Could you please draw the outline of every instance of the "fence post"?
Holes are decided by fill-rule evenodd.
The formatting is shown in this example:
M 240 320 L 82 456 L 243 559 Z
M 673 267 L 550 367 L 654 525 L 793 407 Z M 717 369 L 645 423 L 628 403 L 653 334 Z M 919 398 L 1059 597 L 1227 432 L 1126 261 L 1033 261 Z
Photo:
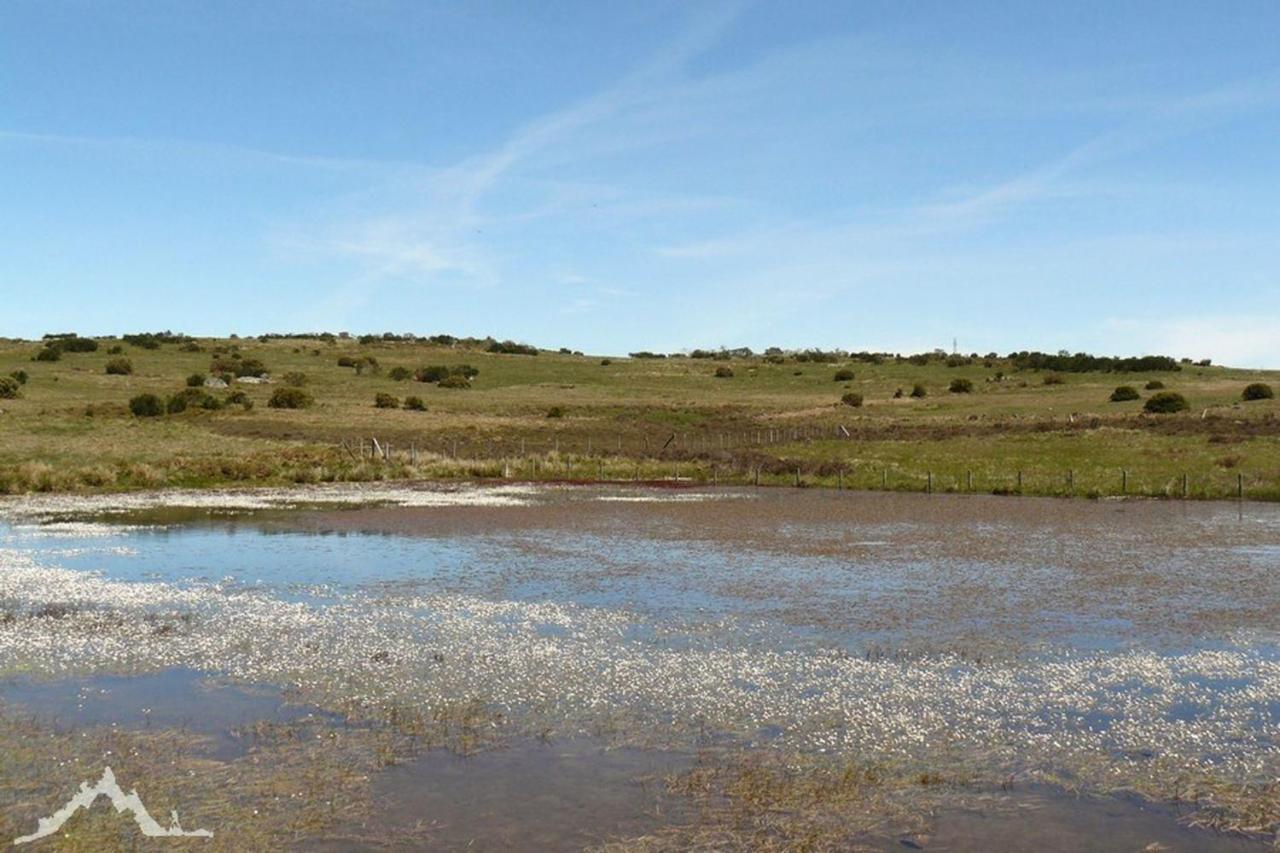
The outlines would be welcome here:
M 1182 475 L 1182 485 L 1181 483 L 1182 498 L 1185 499 L 1188 497 L 1188 475 L 1184 472 Z
M 1023 489 L 1023 473 L 1020 468 L 1017 472 L 1017 490 L 1020 494 Z
M 801 485 L 801 469 L 797 465 L 795 473 L 795 486 L 798 487 Z
M 887 466 L 882 469 L 882 489 L 887 489 Z
M 1068 490 L 1071 494 L 1074 492 L 1074 469 L 1069 469 L 1067 476 L 1067 482 Z
M 754 486 L 759 488 L 760 482 L 760 469 L 758 465 L 754 468 Z
M 1127 469 L 1122 469 L 1122 494 L 1127 494 L 1127 482 L 1128 480 Z
M 966 470 L 966 492 L 972 492 L 972 470 Z
M 927 472 L 926 493 L 931 494 L 933 490 L 933 479 L 931 470 Z
M 1237 499 L 1243 499 L 1244 495 L 1244 480 L 1243 473 L 1237 473 Z
M 843 468 L 838 468 L 838 490 L 843 490 Z

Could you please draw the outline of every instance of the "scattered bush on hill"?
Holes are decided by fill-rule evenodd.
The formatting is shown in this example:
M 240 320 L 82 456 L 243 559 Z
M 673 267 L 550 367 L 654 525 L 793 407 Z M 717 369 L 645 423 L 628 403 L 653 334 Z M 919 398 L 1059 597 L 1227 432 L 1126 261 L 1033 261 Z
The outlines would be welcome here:
M 282 409 L 301 409 L 310 407 L 314 401 L 312 397 L 300 388 L 290 387 L 282 387 L 275 390 L 268 401 L 268 407 Z
M 973 389 L 973 384 L 971 380 L 964 378 L 956 378 L 951 380 L 948 389 L 950 393 L 971 393 Z
M 382 392 L 378 392 L 375 396 L 374 404 L 376 408 L 385 409 L 390 409 L 399 408 L 400 402 L 398 398 L 390 393 Z
M 863 396 L 862 394 L 850 392 L 842 395 L 841 400 L 842 404 L 852 407 L 861 407 L 863 403 Z
M 1109 398 L 1111 402 L 1122 402 L 1138 400 L 1140 396 L 1137 390 L 1131 386 L 1118 386 L 1112 393 Z
M 1274 392 L 1270 385 L 1263 383 L 1251 383 L 1245 387 L 1242 393 L 1242 399 L 1245 401 L 1254 401 L 1274 398 Z
M 1159 414 L 1170 414 L 1190 409 L 1188 401 L 1179 393 L 1168 391 L 1161 391 L 1148 398 L 1144 405 L 1144 412 Z
M 134 417 L 157 417 L 164 413 L 164 406 L 158 395 L 146 393 L 131 398 L 129 402 L 129 408 Z
M 109 359 L 105 366 L 105 373 L 111 375 L 129 375 L 133 373 L 133 367 L 129 359 L 121 357 Z

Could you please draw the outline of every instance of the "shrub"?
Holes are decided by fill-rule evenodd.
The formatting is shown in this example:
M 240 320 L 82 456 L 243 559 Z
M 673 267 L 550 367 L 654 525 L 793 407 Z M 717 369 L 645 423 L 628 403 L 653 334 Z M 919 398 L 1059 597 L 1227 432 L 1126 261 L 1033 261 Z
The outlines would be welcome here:
M 1138 400 L 1140 396 L 1137 390 L 1131 386 L 1118 386 L 1112 393 L 1109 398 L 1111 402 L 1122 402 Z
M 601 366 L 608 366 L 612 364 L 612 360 L 608 358 L 605 358 L 600 361 Z
M 276 389 L 268 401 L 268 407 L 282 409 L 300 409 L 310 407 L 314 402 L 312 397 L 300 388 L 292 387 L 282 387 Z
M 11 377 L 0 377 L 0 399 L 16 399 L 20 394 L 19 390 L 20 386 L 18 381 Z
M 74 336 L 70 336 L 49 344 L 47 346 L 55 346 L 65 352 L 76 352 L 80 353 L 91 352 L 95 352 L 99 346 L 96 340 L 89 338 L 82 338 Z
M 133 367 L 129 359 L 120 357 L 110 359 L 106 364 L 105 369 L 106 374 L 113 375 L 129 375 L 133 373 Z
M 427 411 L 427 407 L 424 401 L 419 396 L 407 396 L 404 400 L 403 406 L 406 410 L 419 411 Z
M 205 374 L 199 373 L 195 373 L 188 376 L 186 380 L 186 385 L 189 387 L 196 388 L 203 387 L 206 378 Z
M 342 356 L 337 359 L 337 366 L 342 367 L 356 367 L 356 360 L 349 356 Z
M 1144 386 L 1146 390 L 1160 390 L 1165 388 L 1164 383 L 1159 380 L 1150 380 Z
M 129 402 L 129 409 L 135 417 L 157 417 L 164 413 L 164 406 L 160 398 L 153 394 L 146 393 L 131 398 Z
M 307 384 L 308 380 L 307 376 L 303 373 L 294 371 L 284 373 L 283 380 L 286 385 L 294 387 L 301 387 Z
M 187 406 L 187 402 L 186 398 L 180 395 L 173 395 L 166 401 L 165 409 L 168 414 L 177 414 L 186 410 Z
M 110 355 L 116 355 L 124 353 L 124 348 L 120 345 L 116 344 L 111 347 L 106 351 Z
M 951 380 L 948 389 L 950 393 L 970 393 L 973 389 L 973 384 L 971 380 L 964 378 L 956 378 Z
M 899 387 L 895 389 L 893 396 L 894 399 L 901 399 L 904 395 L 903 388 Z
M 390 379 L 398 382 L 410 379 L 413 375 L 413 371 L 403 366 L 398 366 L 391 369 L 388 374 Z
M 223 402 L 227 405 L 241 405 L 247 408 L 252 407 L 252 402 L 244 390 L 235 390 L 228 394 Z
M 1050 386 L 1062 385 L 1065 381 L 1062 376 L 1055 374 L 1048 374 L 1043 379 L 1043 385 Z
M 1184 411 L 1190 408 L 1186 399 L 1179 393 L 1168 391 L 1161 391 L 1148 398 L 1144 406 L 1144 411 L 1149 413 L 1168 414 Z
M 415 374 L 415 379 L 420 382 L 437 383 L 441 381 L 449 376 L 449 367 L 441 365 L 422 367 Z
M 538 355 L 538 351 L 537 347 L 508 340 L 506 341 L 495 341 L 488 346 L 487 351 L 491 353 L 529 355 Z M 559 351 L 566 354 L 570 352 L 567 348 L 563 348 Z
M 720 366 L 715 369 L 714 376 L 717 378 L 731 378 L 735 375 L 731 367 L 725 366 Z
M 862 394 L 850 392 L 845 394 L 841 398 L 841 402 L 845 405 L 852 407 L 861 407 L 863 403 L 863 396 Z
M 33 358 L 33 360 L 43 362 L 52 362 L 59 361 L 62 355 L 61 350 L 54 346 L 47 346 L 38 352 Z
M 927 391 L 925 387 L 922 383 L 914 383 L 909 397 L 916 398 L 923 398 L 927 396 Z
M 375 396 L 375 400 L 374 404 L 376 408 L 388 409 L 393 408 L 399 408 L 400 402 L 396 396 L 385 392 L 378 392 Z
M 233 372 L 238 377 L 243 377 L 247 376 L 260 377 L 264 375 L 268 372 L 264 363 L 258 359 L 254 358 L 247 358 L 239 360 Z
M 29 381 L 29 376 L 25 370 L 19 369 L 10 373 L 9 376 L 20 385 L 24 385 Z
M 552 406 L 546 413 L 546 418 L 563 418 L 565 414 L 564 408 L 560 406 Z
M 845 382 L 854 380 L 855 376 L 854 371 L 847 369 L 840 369 L 834 375 L 834 381 L 839 382 Z
M 182 352 L 194 353 L 203 351 L 203 347 L 193 341 L 188 341 L 179 348 Z
M 461 374 L 450 374 L 438 382 L 438 387 L 442 388 L 457 389 L 466 389 L 471 387 L 469 379 L 465 376 Z
M 1263 383 L 1253 383 L 1246 386 L 1242 394 L 1243 401 L 1253 401 L 1274 398 L 1274 392 L 1270 385 Z

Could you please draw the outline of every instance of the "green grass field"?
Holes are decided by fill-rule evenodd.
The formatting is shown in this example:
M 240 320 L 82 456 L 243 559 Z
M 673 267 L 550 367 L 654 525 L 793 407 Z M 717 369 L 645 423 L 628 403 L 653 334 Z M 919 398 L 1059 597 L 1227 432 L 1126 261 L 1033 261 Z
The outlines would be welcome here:
M 821 363 L 762 359 L 639 359 L 542 352 L 536 355 L 494 354 L 475 348 L 402 342 L 357 343 L 354 339 L 201 340 L 149 349 L 103 338 L 97 352 L 65 352 L 58 361 L 33 361 L 41 342 L 0 340 L 0 377 L 21 370 L 29 376 L 16 399 L 0 399 L 0 493 L 402 478 L 502 477 L 517 479 L 682 479 L 900 489 L 1048 494 L 1171 496 L 1203 497 L 1234 497 L 1242 484 L 1248 498 L 1280 498 L 1280 408 L 1275 400 L 1240 401 L 1248 382 L 1280 383 L 1280 373 L 1183 364 L 1178 372 L 1058 374 L 1016 369 L 1004 358 L 948 367 L 943 360 Z M 218 400 L 241 390 L 253 405 L 140 418 L 130 413 L 129 399 L 147 392 L 165 399 L 184 390 L 188 375 L 209 372 L 214 358 L 260 359 L 273 382 L 208 391 Z M 1187 397 L 1191 411 L 1173 415 L 1143 415 L 1143 401 L 1108 402 L 1116 385 L 1132 385 L 1147 399 L 1151 379 Z M 391 378 L 395 368 L 462 364 L 479 370 L 468 389 Z M 302 373 L 314 406 L 295 410 L 270 408 L 267 401 L 290 373 Z M 378 393 L 423 398 L 427 411 L 374 407 Z M 132 362 L 132 375 L 109 375 L 107 361 L 121 356 Z M 390 459 L 368 459 L 370 438 L 391 446 Z M 339 367 L 341 358 L 376 358 L 378 368 Z M 972 381 L 973 393 L 947 392 L 956 377 Z M 840 403 L 846 393 L 863 395 L 859 408 Z M 928 389 L 924 399 L 908 396 L 916 382 Z M 835 381 L 841 369 L 854 371 L 853 380 Z M 725 365 L 733 377 L 714 376 Z

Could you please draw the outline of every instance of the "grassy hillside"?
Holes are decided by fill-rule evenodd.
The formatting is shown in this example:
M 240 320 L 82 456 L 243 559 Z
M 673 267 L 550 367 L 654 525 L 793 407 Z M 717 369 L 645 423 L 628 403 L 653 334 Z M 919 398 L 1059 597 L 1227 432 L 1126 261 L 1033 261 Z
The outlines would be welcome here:
M 748 482 L 803 484 L 906 489 L 934 489 L 1063 494 L 1182 494 L 1184 474 L 1191 497 L 1235 495 L 1241 475 L 1249 497 L 1280 497 L 1280 422 L 1276 400 L 1241 402 L 1243 388 L 1254 381 L 1280 386 L 1280 373 L 1181 364 L 1179 371 L 1062 373 L 1019 368 L 1007 359 L 885 359 L 878 363 L 847 358 L 829 364 L 776 357 L 613 359 L 543 351 L 536 355 L 491 353 L 479 347 L 418 342 L 294 339 L 181 340 L 153 347 L 101 338 L 96 352 L 63 351 L 57 361 L 34 361 L 42 342 L 0 340 L 0 376 L 26 371 L 15 399 L 0 399 L 0 492 L 412 477 L 508 476 L 512 478 L 688 478 Z M 136 418 L 127 406 L 133 397 L 151 392 L 163 403 L 186 388 L 187 377 L 256 360 L 268 370 L 272 382 L 205 390 L 218 404 L 237 391 L 248 401 L 206 411 L 196 402 L 181 413 Z M 392 377 L 433 365 L 456 367 L 466 364 L 478 371 L 466 389 Z M 1143 415 L 1149 381 L 1185 396 L 1191 411 L 1170 415 Z M 307 409 L 275 409 L 267 404 L 291 373 L 314 403 Z M 421 398 L 427 411 L 374 407 L 377 394 Z M 373 437 L 392 447 L 390 460 L 362 458 L 357 448 Z M 1141 400 L 1113 403 L 1108 397 L 1119 384 L 1137 388 Z M 127 358 L 131 374 L 108 374 L 108 362 Z M 948 392 L 955 379 L 969 379 L 972 393 Z M 840 402 L 846 394 L 862 395 L 857 408 Z M 918 383 L 927 396 L 909 396 Z

